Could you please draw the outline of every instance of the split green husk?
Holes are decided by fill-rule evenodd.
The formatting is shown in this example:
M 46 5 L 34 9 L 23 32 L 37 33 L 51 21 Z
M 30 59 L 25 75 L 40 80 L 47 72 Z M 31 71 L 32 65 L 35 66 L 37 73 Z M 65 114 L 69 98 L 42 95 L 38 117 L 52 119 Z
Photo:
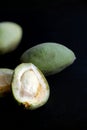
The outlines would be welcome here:
M 12 92 L 14 97 L 18 103 L 24 105 L 25 108 L 30 109 L 32 110 L 40 107 L 44 105 L 47 101 L 49 97 L 50 91 L 48 83 L 46 79 L 42 73 L 34 64 L 30 63 L 23 63 L 19 65 L 15 68 L 12 82 Z

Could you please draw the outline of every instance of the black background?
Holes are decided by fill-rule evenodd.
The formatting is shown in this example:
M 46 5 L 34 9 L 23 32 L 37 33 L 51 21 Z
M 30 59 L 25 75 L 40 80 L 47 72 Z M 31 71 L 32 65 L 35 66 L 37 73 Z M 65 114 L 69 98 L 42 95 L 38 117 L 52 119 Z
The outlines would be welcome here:
M 29 128 L 36 129 L 43 128 L 41 129 L 52 128 L 59 128 L 65 127 L 63 128 L 69 127 L 73 128 L 78 127 L 78 128 L 82 127 L 86 127 L 87 119 L 87 4 L 82 2 L 78 0 L 74 1 L 70 1 L 58 0 L 60 1 L 48 2 L 33 1 L 30 3 L 23 6 L 25 7 L 19 6 L 1 7 L 0 10 L 0 21 L 12 21 L 17 23 L 21 25 L 23 29 L 23 37 L 21 42 L 17 49 L 12 52 L 5 55 L 0 55 L 0 67 L 12 68 L 13 70 L 20 62 L 20 57 L 23 52 L 27 49 L 33 46 L 43 42 L 57 42 L 62 44 L 73 50 L 77 58 L 75 62 L 70 66 L 64 70 L 60 73 L 52 76 L 47 77 L 50 87 L 50 97 L 47 103 L 42 107 L 36 110 L 32 111 L 26 110 L 17 104 L 13 98 L 11 94 L 6 97 L 0 98 L 0 126 L 10 128 Z M 14 1 L 13 3 L 12 5 L 14 5 Z

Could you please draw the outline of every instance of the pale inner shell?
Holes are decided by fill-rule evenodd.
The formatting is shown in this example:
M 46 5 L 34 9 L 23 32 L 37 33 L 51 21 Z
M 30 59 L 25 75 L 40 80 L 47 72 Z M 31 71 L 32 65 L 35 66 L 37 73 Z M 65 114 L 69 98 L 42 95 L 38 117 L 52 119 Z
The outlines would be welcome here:
M 39 85 L 39 81 L 37 77 L 33 71 L 31 70 L 27 70 L 29 71 L 24 72 L 21 78 L 21 91 L 20 92 L 21 96 L 27 96 L 31 98 L 32 97 L 36 96 Z

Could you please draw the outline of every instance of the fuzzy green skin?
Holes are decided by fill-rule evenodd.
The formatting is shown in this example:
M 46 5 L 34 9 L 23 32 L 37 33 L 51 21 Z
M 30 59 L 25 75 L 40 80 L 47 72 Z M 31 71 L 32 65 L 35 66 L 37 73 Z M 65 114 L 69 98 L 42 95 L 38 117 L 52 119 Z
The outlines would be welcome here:
M 21 59 L 20 57 L 21 62 L 30 62 L 36 65 L 43 73 L 43 74 L 47 76 L 47 75 L 51 75 L 57 73 L 61 71 L 73 63 L 76 58 L 74 52 L 68 48 L 60 44 L 56 43 L 44 43 L 37 45 L 29 49 L 22 54 Z
M 0 73 L 3 73 L 4 76 L 5 74 L 9 76 L 10 76 L 11 80 L 12 80 L 13 74 L 13 70 L 12 69 L 4 68 L 0 68 Z M 9 81 L 10 86 L 8 86 L 9 88 L 5 90 L 5 87 L 2 92 L 0 89 L 0 97 L 4 97 L 5 96 L 11 92 L 11 81 Z
M 20 42 L 22 38 L 22 35 L 23 31 L 21 26 L 13 22 L 10 22 L 6 21 L 4 22 L 0 22 L 0 54 L 4 54 L 12 51 L 16 49 Z
M 24 108 L 26 108 L 28 110 L 34 110 L 42 106 L 48 101 L 50 94 L 50 90 L 49 85 L 46 79 L 41 71 L 37 68 L 37 69 L 41 75 L 43 79 L 46 84 L 46 89 L 48 93 L 48 96 L 45 98 L 44 99 L 41 103 L 37 102 L 36 104 L 33 104 L 33 101 L 31 105 L 30 103 L 29 106 L 25 107 L 24 103 L 22 102 L 18 99 L 17 98 L 15 95 L 15 91 L 16 81 L 18 77 L 17 78 L 17 74 L 23 69 L 23 67 L 27 66 L 26 67 L 32 64 L 33 63 L 23 63 L 19 65 L 15 68 L 13 76 L 12 85 L 12 93 L 14 98 L 18 103 L 20 105 L 24 106 Z

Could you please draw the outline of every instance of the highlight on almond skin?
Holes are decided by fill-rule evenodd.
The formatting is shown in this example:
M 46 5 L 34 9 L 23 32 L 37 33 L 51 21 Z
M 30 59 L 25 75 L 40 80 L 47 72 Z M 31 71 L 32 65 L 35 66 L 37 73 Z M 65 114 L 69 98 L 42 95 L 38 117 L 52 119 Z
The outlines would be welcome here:
M 13 72 L 13 70 L 12 69 L 4 68 L 0 68 L 0 95 L 1 97 L 6 95 L 7 93 L 11 92 L 11 83 Z
M 48 83 L 42 72 L 33 64 L 31 63 L 22 63 L 15 68 L 12 82 L 12 92 L 14 97 L 19 104 L 21 104 L 27 109 L 33 110 L 42 106 L 47 102 L 50 94 L 50 91 Z

